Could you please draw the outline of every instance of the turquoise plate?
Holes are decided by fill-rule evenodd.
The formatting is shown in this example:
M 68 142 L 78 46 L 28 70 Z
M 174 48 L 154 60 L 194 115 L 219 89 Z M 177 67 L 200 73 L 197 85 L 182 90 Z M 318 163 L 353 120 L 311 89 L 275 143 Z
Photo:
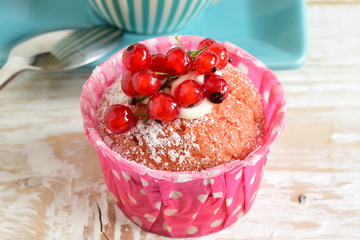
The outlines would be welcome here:
M 195 23 L 177 32 L 180 35 L 197 35 L 209 37 L 222 41 L 229 41 L 241 47 L 262 61 L 269 67 L 275 70 L 295 69 L 300 67 L 306 60 L 307 47 L 306 0 L 217 0 L 197 19 Z M 104 23 L 92 10 L 86 0 L 64 0 L 60 1 L 38 0 L 12 0 L 10 1 L 0 1 L 0 67 L 5 61 L 9 51 L 14 44 L 31 35 L 56 28 L 63 28 L 82 25 L 100 25 Z M 140 35 L 125 33 L 124 37 L 117 50 L 132 43 L 160 35 Z M 104 58 L 88 66 L 93 67 L 104 60 Z

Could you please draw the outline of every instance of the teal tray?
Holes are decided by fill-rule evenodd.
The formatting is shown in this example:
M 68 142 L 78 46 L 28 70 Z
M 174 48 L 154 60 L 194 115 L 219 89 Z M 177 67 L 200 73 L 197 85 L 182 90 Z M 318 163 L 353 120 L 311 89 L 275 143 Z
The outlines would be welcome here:
M 220 41 L 229 41 L 241 47 L 262 61 L 269 67 L 275 70 L 295 69 L 301 67 L 305 63 L 308 46 L 306 16 L 306 0 L 301 0 L 216 0 L 192 25 L 177 31 L 178 35 L 198 35 L 213 38 Z M 12 46 L 23 39 L 40 32 L 61 28 L 83 25 L 102 25 L 106 23 L 93 12 L 86 0 L 64 0 L 60 1 L 38 0 L 13 0 L 9 1 L 0 1 L 0 66 L 4 63 Z M 138 41 L 161 35 L 141 35 L 125 33 L 123 39 L 116 50 Z M 101 63 L 104 59 L 100 60 L 87 66 L 92 67 Z M 167 33 L 167 35 L 176 33 Z

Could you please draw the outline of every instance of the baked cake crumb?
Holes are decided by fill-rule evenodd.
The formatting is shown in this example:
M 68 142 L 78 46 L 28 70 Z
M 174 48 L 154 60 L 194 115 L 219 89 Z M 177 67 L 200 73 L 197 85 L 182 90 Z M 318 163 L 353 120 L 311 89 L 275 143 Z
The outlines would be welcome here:
M 171 171 L 175 172 L 182 171 L 199 171 L 236 160 L 242 160 L 262 142 L 264 136 L 265 118 L 261 97 L 257 90 L 253 85 L 249 78 L 229 63 L 222 71 L 222 76 L 230 86 L 230 92 L 228 98 L 221 104 L 215 104 L 211 113 L 199 118 L 190 120 L 184 119 L 179 119 L 167 124 L 160 124 L 151 120 L 145 123 L 140 119 L 135 127 L 123 134 L 115 134 L 109 131 L 104 124 L 104 114 L 109 106 L 115 104 L 122 104 L 128 106 L 135 112 L 146 112 L 145 104 L 140 103 L 135 106 L 129 105 L 130 98 L 123 93 L 120 86 L 121 76 L 105 92 L 98 110 L 98 120 L 99 132 L 105 143 L 122 157 L 142 164 L 152 169 Z

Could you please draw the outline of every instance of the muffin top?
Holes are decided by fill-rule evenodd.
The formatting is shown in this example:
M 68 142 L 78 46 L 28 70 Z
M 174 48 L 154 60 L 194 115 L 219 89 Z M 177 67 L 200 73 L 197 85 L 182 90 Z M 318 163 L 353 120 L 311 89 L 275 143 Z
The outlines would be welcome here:
M 214 104 L 211 112 L 201 117 L 194 119 L 185 119 L 179 118 L 169 123 L 158 123 L 153 120 L 145 122 L 141 119 L 137 122 L 135 127 L 123 134 L 115 134 L 108 130 L 104 123 L 104 115 L 109 106 L 116 104 L 122 104 L 129 107 L 135 112 L 146 112 L 146 105 L 141 103 L 130 105 L 131 98 L 124 94 L 120 87 L 122 75 L 108 88 L 104 94 L 97 112 L 99 133 L 105 143 L 122 157 L 144 165 L 152 169 L 176 172 L 183 171 L 201 171 L 221 164 L 243 159 L 262 143 L 264 135 L 265 119 L 261 96 L 246 75 L 230 64 L 221 70 L 221 75 L 227 82 L 230 88 L 228 97 L 220 104 Z

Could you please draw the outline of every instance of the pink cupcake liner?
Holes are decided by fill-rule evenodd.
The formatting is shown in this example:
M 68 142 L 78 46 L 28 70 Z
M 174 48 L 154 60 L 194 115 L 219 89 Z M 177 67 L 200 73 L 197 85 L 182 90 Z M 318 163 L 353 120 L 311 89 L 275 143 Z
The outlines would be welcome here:
M 92 74 L 84 86 L 81 98 L 81 110 L 84 121 L 84 127 L 89 141 L 97 150 L 106 183 L 110 192 L 116 197 L 118 206 L 128 218 L 147 231 L 165 236 L 179 238 L 201 236 L 222 230 L 235 222 L 251 208 L 257 193 L 263 173 L 263 168 L 266 163 L 270 146 L 282 129 L 285 121 L 285 105 L 283 89 L 276 77 L 265 65 L 242 49 L 225 41 L 225 46 L 229 50 L 232 60 L 232 64 L 242 70 L 252 81 L 263 97 L 263 103 L 266 114 L 267 124 L 264 143 L 250 154 L 246 159 L 220 165 L 205 171 L 191 172 L 172 172 L 153 170 L 129 160 L 123 158 L 108 147 L 100 137 L 97 131 L 97 120 L 96 111 L 99 106 L 102 95 L 107 87 L 111 85 L 124 70 L 121 61 L 122 49 L 94 70 Z M 176 43 L 174 36 L 150 39 L 142 42 L 150 48 L 152 53 L 163 53 Z M 196 49 L 198 44 L 204 38 L 196 36 L 180 36 L 180 41 L 186 49 Z

